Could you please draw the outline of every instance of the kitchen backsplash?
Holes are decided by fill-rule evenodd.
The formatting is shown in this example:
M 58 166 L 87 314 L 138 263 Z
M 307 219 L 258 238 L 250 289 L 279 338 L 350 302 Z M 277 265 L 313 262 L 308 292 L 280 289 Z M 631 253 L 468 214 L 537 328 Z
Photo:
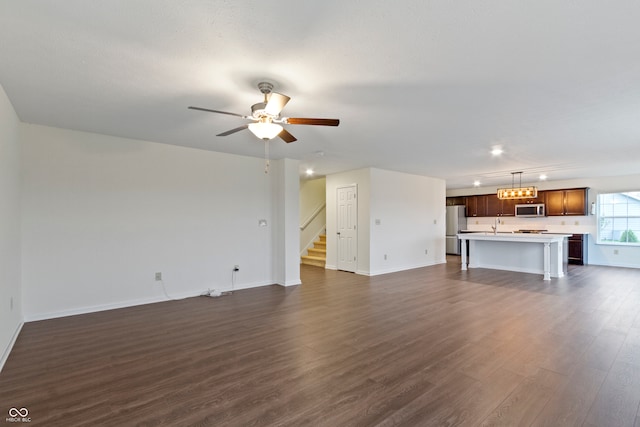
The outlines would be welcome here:
M 492 231 L 491 227 L 495 225 L 495 220 L 499 219 L 498 231 L 502 231 L 507 232 L 521 230 L 546 230 L 549 232 L 559 233 L 578 234 L 582 233 L 596 235 L 596 217 L 592 215 L 587 216 L 561 216 L 534 218 L 496 217 L 489 217 L 467 218 L 467 230 L 474 231 Z

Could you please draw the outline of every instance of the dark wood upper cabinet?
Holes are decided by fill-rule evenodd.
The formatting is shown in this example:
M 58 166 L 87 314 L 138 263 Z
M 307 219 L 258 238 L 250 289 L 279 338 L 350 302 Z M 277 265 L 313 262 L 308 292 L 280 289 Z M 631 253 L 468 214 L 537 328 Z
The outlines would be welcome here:
M 479 195 L 475 196 L 466 196 L 466 217 L 480 217 L 487 216 L 487 203 L 488 195 Z
M 565 190 L 565 215 L 578 215 L 583 216 L 588 215 L 588 205 L 587 188 L 579 188 L 577 189 L 571 189 Z
M 496 195 L 487 195 L 487 205 L 486 216 L 502 216 L 502 200 L 498 199 Z
M 516 204 L 534 204 L 545 203 L 545 191 L 538 191 L 537 193 L 537 197 L 535 198 L 523 199 L 518 199 L 516 200 Z M 515 208 L 514 211 L 515 213 Z
M 466 217 L 484 217 L 515 216 L 515 204 L 545 203 L 546 216 L 588 215 L 588 198 L 587 196 L 588 188 L 577 188 L 572 189 L 549 190 L 539 191 L 537 197 L 532 199 L 498 199 L 496 194 L 490 194 L 447 198 L 447 205 L 462 204 L 466 205 Z
M 446 206 L 465 205 L 465 199 L 464 195 L 459 197 L 447 197 L 446 200 Z
M 578 188 L 574 189 L 554 190 L 545 190 L 545 207 L 547 216 L 557 216 L 578 215 L 583 216 L 588 214 L 588 202 L 587 194 L 588 188 Z
M 487 195 L 487 216 L 515 216 L 515 204 L 522 202 L 517 199 L 498 199 L 497 195 Z
M 564 215 L 564 190 L 552 190 L 545 192 L 545 208 L 547 216 L 557 216 Z
M 501 201 L 502 203 L 502 207 L 501 216 L 515 216 L 515 205 L 517 204 L 521 204 L 523 200 L 515 199 L 505 199 Z
M 526 203 L 526 200 L 537 200 L 535 199 L 498 199 L 497 194 L 485 194 L 487 195 L 467 196 L 466 201 L 467 217 L 488 217 L 511 216 L 515 216 L 515 205 L 518 204 Z M 540 203 L 544 203 L 543 199 Z

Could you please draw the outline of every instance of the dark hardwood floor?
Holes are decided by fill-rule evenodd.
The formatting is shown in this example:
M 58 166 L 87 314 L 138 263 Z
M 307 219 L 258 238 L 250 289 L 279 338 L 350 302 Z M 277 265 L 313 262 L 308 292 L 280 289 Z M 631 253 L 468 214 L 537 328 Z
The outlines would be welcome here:
M 10 407 L 29 409 L 30 425 L 63 426 L 228 426 L 389 426 L 492 425 L 515 426 L 640 426 L 640 270 L 571 265 L 568 277 L 544 282 L 541 276 L 481 269 L 459 272 L 459 257 L 450 257 L 447 264 L 369 278 L 302 265 L 303 286 L 288 288 L 273 286 L 241 291 L 218 299 L 200 297 L 25 324 L 0 377 L 0 409 L 6 418 Z

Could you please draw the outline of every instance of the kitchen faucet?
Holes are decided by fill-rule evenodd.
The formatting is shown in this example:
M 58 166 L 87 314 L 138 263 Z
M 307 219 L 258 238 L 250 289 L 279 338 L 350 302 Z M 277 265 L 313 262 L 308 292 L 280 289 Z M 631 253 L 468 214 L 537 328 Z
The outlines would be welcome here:
M 499 218 L 496 218 L 494 222 L 494 226 L 491 226 L 492 229 L 494 234 L 497 234 L 497 230 L 499 222 Z

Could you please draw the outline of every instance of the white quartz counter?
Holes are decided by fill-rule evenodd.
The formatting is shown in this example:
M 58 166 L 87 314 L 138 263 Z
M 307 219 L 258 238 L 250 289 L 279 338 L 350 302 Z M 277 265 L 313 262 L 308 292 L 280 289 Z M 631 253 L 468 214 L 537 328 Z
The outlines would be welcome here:
M 543 274 L 543 280 L 549 280 L 553 277 L 564 277 L 566 270 L 567 249 L 565 244 L 570 234 L 562 234 L 492 233 L 475 232 L 457 234 L 462 243 L 462 271 L 471 268 L 488 268 L 538 274 Z M 469 255 L 467 259 L 467 243 L 469 247 Z

